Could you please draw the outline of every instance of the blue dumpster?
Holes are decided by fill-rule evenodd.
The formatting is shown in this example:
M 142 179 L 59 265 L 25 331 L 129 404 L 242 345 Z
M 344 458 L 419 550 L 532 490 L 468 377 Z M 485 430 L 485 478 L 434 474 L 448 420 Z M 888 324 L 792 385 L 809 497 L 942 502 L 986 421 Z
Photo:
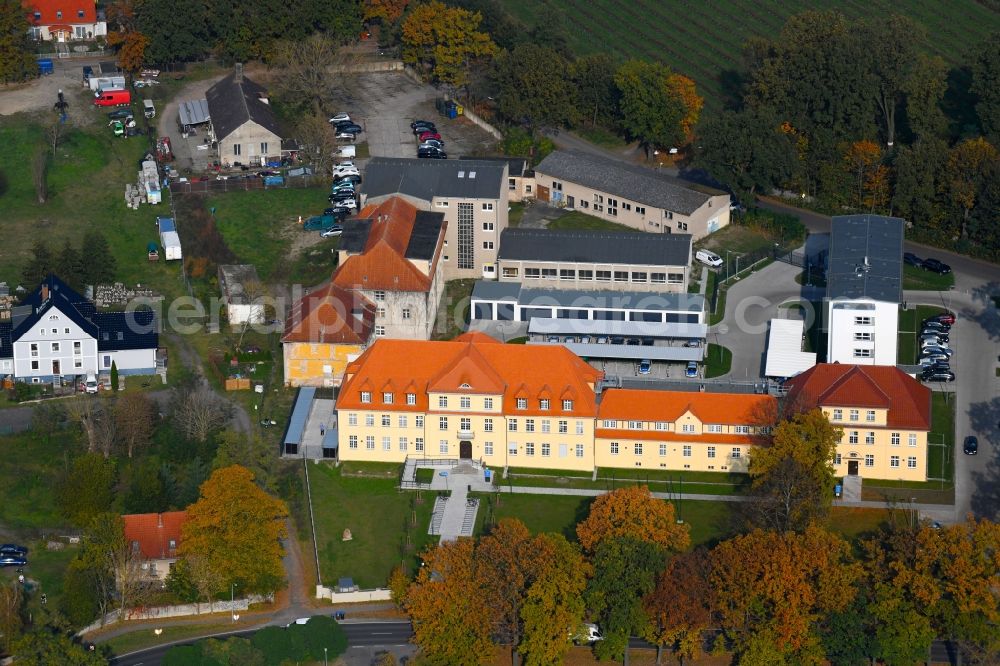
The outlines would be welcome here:
M 39 75 L 51 75 L 54 71 L 54 65 L 52 59 L 37 59 Z
M 484 479 L 487 483 L 491 483 L 492 471 L 489 469 L 484 469 Z
M 457 116 L 457 108 L 454 106 L 449 106 L 447 109 L 447 117 L 450 119 L 455 119 Z

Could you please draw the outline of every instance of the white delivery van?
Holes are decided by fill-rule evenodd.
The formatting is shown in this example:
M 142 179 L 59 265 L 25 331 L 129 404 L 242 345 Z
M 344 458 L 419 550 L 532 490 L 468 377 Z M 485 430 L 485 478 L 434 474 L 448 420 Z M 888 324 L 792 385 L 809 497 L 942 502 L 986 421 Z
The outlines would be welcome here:
M 348 145 L 340 146 L 337 151 L 336 156 L 341 159 L 348 158 L 352 158 L 356 157 L 356 146 L 352 144 L 353 145 Z
M 696 260 L 706 265 L 713 267 L 718 267 L 722 265 L 723 261 L 720 256 L 709 250 L 705 249 L 701 249 L 696 252 Z
M 153 101 L 148 99 L 144 99 L 143 102 L 144 117 L 151 119 L 155 117 L 156 113 L 155 107 Z
M 99 389 L 99 385 L 95 375 L 92 373 L 87 373 L 84 386 L 86 392 L 92 394 L 96 394 Z

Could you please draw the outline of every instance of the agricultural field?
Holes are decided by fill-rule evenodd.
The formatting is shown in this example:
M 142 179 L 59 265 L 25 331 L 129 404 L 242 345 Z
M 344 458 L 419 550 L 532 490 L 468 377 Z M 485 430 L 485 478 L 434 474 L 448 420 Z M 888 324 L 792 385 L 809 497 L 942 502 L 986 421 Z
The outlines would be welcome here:
M 905 14 L 927 27 L 929 51 L 953 65 L 963 60 L 969 49 L 984 41 L 1000 20 L 996 12 L 973 0 L 956 0 L 944 4 L 930 0 L 907 0 L 903 2 L 884 0 L 837 2 L 833 0 L 762 0 L 752 3 L 738 3 L 731 0 L 704 0 L 700 2 L 645 0 L 624 3 L 617 0 L 554 0 L 549 4 L 564 10 L 570 46 L 577 53 L 609 52 L 623 58 L 634 57 L 663 61 L 676 71 L 694 79 L 709 111 L 720 109 L 740 64 L 742 44 L 750 37 L 775 37 L 789 16 L 810 9 L 837 9 L 849 18 L 882 17 L 894 12 Z M 509 11 L 529 26 L 533 26 L 545 4 L 526 0 L 501 0 Z

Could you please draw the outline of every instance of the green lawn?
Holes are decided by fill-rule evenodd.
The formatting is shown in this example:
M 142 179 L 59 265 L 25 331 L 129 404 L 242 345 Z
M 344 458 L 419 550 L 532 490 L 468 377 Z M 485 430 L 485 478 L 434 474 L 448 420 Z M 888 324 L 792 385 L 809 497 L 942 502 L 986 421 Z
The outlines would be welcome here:
M 628 231 L 632 232 L 636 231 L 635 229 L 624 225 L 612 222 L 578 211 L 570 211 L 547 224 L 549 229 L 574 230 L 622 231 Z
M 732 70 L 738 69 L 744 43 L 751 37 L 776 38 L 787 18 L 802 11 L 835 8 L 852 18 L 862 17 L 880 19 L 893 13 L 905 13 L 927 28 L 926 50 L 943 58 L 950 66 L 960 63 L 971 45 L 982 43 L 997 25 L 997 16 L 988 3 L 971 0 L 954 0 L 944 12 L 939 4 L 924 1 L 900 3 L 884 0 L 861 3 L 830 0 L 766 0 L 751 4 L 720 0 L 681 4 L 650 0 L 622 3 L 611 0 L 557 0 L 551 5 L 563 16 L 570 47 L 577 54 L 607 53 L 616 59 L 637 58 L 663 62 L 676 71 L 694 79 L 706 105 L 704 117 L 720 110 L 731 93 Z M 545 4 L 526 0 L 502 0 L 502 5 L 531 28 L 543 17 Z
M 318 234 L 298 229 L 298 219 L 321 213 L 326 204 L 327 188 L 313 187 L 230 192 L 210 195 L 204 204 L 209 208 L 214 207 L 216 223 L 227 244 L 241 262 L 254 264 L 261 278 L 265 280 L 284 276 L 293 270 L 287 259 L 289 247 L 296 234 Z
M 427 534 L 435 496 L 429 492 L 422 492 L 423 503 L 412 506 L 417 493 L 398 491 L 396 478 L 361 478 L 344 476 L 338 468 L 323 464 L 309 467 L 322 579 L 325 584 L 334 584 L 339 577 L 350 577 L 363 589 L 384 586 L 393 567 L 404 561 L 412 567 L 417 556 L 427 545 L 436 542 L 438 538 Z M 344 529 L 351 529 L 352 541 L 342 541 Z M 410 539 L 410 551 L 404 551 L 407 533 Z M 408 528 L 414 512 L 417 524 Z M 299 518 L 308 522 L 308 516 Z
M 580 137 L 596 145 L 612 150 L 621 150 L 626 148 L 629 144 L 620 136 L 602 127 L 582 127 L 575 131 Z
M 889 512 L 885 509 L 878 509 L 847 507 L 832 507 L 828 524 L 830 529 L 848 539 L 853 540 L 878 530 L 880 526 L 888 520 Z
M 468 330 L 470 301 L 471 294 L 476 281 L 470 278 L 453 280 L 447 282 L 442 300 L 438 310 L 437 318 L 432 336 L 436 340 L 450 340 L 460 335 Z
M 942 275 L 913 266 L 909 265 L 904 265 L 903 286 L 903 290 L 919 290 L 932 291 L 947 290 L 954 286 L 954 274 L 950 273 Z
M 508 226 L 511 228 L 515 228 L 519 226 L 522 217 L 525 209 L 524 203 L 520 202 L 513 202 L 509 204 L 508 219 Z
M 705 362 L 705 378 L 713 378 L 725 375 L 730 372 L 732 361 L 732 354 L 731 350 L 723 346 L 712 343 L 708 344 Z
M 153 634 L 153 626 L 126 633 L 110 639 L 105 643 L 111 650 L 114 655 L 123 655 L 136 651 L 185 639 L 231 631 L 246 628 L 245 622 L 235 623 L 230 621 L 211 624 L 185 625 L 162 628 L 161 635 Z
M 74 431 L 66 430 L 55 435 L 48 441 L 32 432 L 0 437 L 0 495 L 4 500 L 0 505 L 0 525 L 13 530 L 51 528 L 66 524 L 56 506 L 53 492 L 60 474 L 68 460 L 80 452 L 75 440 L 77 436 Z
M 318 243 L 306 249 L 297 257 L 293 261 L 287 275 L 287 282 L 293 285 L 297 284 L 307 288 L 311 287 L 329 279 L 337 266 L 337 250 L 339 246 L 339 238 L 335 237 L 322 240 Z
M 34 240 L 44 239 L 57 254 L 67 239 L 76 246 L 88 230 L 99 229 L 106 235 L 117 264 L 117 277 L 127 283 L 148 285 L 168 295 L 179 294 L 182 288 L 178 262 L 148 262 L 146 250 L 147 243 L 158 240 L 155 224 L 156 215 L 169 215 L 167 206 L 143 206 L 134 211 L 124 206 L 124 183 L 135 181 L 138 163 L 147 146 L 141 138 L 117 139 L 102 124 L 85 129 L 66 128 L 54 157 L 40 125 L 34 119 L 20 115 L 0 119 L 0 171 L 7 187 L 0 191 L 0 237 L 5 251 L 0 252 L 0 279 L 17 285 L 24 266 L 30 258 Z M 45 203 L 38 203 L 29 166 L 38 151 L 46 151 L 48 163 L 48 197 Z

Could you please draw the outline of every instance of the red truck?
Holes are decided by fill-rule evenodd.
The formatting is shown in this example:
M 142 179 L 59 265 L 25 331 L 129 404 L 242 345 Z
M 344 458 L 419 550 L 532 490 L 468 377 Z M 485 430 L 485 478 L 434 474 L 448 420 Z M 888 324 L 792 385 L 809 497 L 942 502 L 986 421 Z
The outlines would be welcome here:
M 112 106 L 129 106 L 131 103 L 131 95 L 129 91 L 125 90 L 99 90 L 95 95 L 94 104 L 97 106 L 107 107 Z

